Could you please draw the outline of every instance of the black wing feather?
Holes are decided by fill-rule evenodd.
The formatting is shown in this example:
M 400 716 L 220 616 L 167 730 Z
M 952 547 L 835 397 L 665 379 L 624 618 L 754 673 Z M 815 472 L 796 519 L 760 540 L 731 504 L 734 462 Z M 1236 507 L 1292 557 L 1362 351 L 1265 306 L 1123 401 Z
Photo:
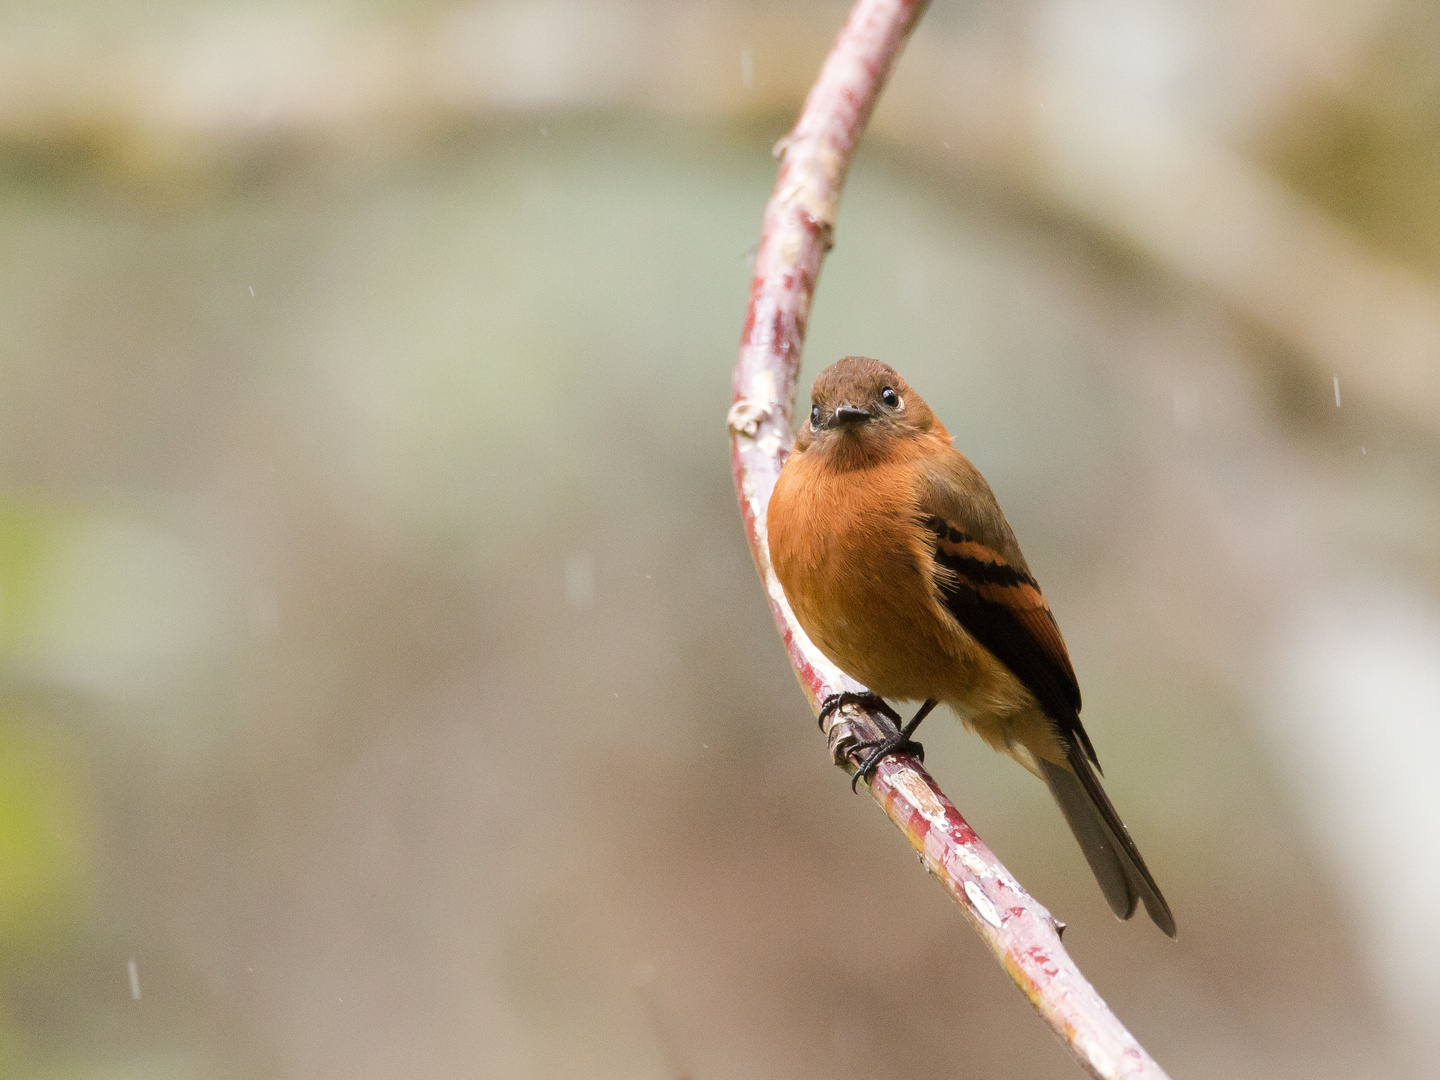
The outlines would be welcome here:
M 1042 759 L 1039 764 L 1114 913 L 1123 920 L 1130 917 L 1139 898 L 1154 921 L 1170 938 L 1176 935 L 1175 920 L 1137 848 L 1090 765 L 1099 770 L 1094 749 L 1079 719 L 1080 693 L 1058 626 L 1032 575 L 1006 561 L 999 552 L 932 515 L 922 523 L 936 535 L 934 551 L 942 600 L 961 626 L 1020 679 L 1054 723 L 1065 746 L 1068 768 Z
M 1061 734 L 1082 747 L 1087 757 L 1099 767 L 1094 749 L 1078 717 L 1081 704 L 1080 691 L 1059 630 L 1034 578 L 1004 561 L 997 553 L 938 517 L 929 517 L 922 523 L 935 534 L 934 558 L 948 574 L 940 575 L 940 593 L 947 608 L 966 631 L 1002 662 L 1033 694 L 1046 714 L 1058 725 Z

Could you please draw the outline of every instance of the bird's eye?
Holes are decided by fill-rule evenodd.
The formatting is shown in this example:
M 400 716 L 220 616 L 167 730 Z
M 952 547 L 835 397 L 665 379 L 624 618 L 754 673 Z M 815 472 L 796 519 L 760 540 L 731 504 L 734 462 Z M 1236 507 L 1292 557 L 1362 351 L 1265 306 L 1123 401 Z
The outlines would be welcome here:
M 885 387 L 882 391 L 880 396 L 883 403 L 890 408 L 897 408 L 900 404 L 900 399 L 895 390 L 889 387 Z
M 822 413 L 820 405 L 816 404 L 811 407 L 810 419 L 812 427 L 816 428 L 820 427 Z

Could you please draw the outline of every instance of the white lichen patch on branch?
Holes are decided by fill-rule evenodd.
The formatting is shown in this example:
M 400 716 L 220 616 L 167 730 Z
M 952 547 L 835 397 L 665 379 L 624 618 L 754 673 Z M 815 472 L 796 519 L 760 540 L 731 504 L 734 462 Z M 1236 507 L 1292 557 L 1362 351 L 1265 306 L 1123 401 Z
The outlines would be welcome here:
M 993 903 L 976 882 L 967 880 L 964 884 L 964 892 L 977 914 L 986 922 L 998 930 L 1001 926 L 1001 916 Z
M 803 232 L 797 228 L 787 228 L 777 239 L 778 257 L 786 263 L 791 264 L 798 262 L 801 250 L 807 239 Z
M 944 806 L 935 795 L 927 783 L 911 768 L 902 764 L 891 776 L 891 785 L 903 792 L 914 807 L 932 826 L 944 828 L 948 825 L 947 814 Z
M 767 368 L 755 371 L 750 380 L 750 400 L 762 405 L 767 415 L 771 414 L 778 401 L 779 394 L 774 373 Z
M 1002 878 L 994 865 L 988 864 L 965 845 L 947 845 L 948 849 L 943 864 L 945 871 L 953 878 L 957 879 L 963 876 L 954 864 L 958 863 L 964 871 L 978 879 L 993 878 L 999 880 L 1007 880 Z M 1009 879 L 1005 883 L 1012 884 L 1014 879 Z
M 812 222 L 826 230 L 833 228 L 837 215 L 847 163 L 846 156 L 836 147 L 824 139 L 805 134 L 791 137 L 785 146 L 784 159 L 788 171 L 787 182 L 775 194 L 774 201 L 777 206 L 798 209 Z
M 1083 1059 L 1088 1061 L 1097 1075 L 1106 1078 L 1119 1078 L 1122 1074 L 1108 1054 L 1100 1046 L 1097 1040 L 1086 1037 L 1083 1033 L 1077 1032 L 1074 1037 L 1074 1046 Z

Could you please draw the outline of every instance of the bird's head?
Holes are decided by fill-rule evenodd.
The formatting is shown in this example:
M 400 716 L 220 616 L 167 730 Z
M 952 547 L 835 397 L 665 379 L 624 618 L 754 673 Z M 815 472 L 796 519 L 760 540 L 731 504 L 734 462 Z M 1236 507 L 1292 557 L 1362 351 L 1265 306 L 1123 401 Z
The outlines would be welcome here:
M 890 459 L 932 435 L 948 440 L 948 435 L 925 402 L 892 367 L 868 357 L 848 356 L 830 365 L 816 378 L 811 391 L 811 411 L 797 438 L 797 451 L 818 453 L 839 468 L 856 468 Z

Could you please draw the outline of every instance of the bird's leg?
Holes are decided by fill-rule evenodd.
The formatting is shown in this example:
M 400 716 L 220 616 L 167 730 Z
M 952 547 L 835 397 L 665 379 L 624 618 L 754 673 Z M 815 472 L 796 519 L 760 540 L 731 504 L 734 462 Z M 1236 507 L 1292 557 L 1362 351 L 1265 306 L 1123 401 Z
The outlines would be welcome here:
M 857 791 L 860 780 L 868 778 L 884 758 L 898 752 L 911 753 L 923 761 L 923 747 L 909 738 L 938 703 L 938 699 L 927 699 L 913 717 L 896 735 L 874 743 L 861 743 L 855 749 L 874 747 L 852 778 L 852 791 Z

